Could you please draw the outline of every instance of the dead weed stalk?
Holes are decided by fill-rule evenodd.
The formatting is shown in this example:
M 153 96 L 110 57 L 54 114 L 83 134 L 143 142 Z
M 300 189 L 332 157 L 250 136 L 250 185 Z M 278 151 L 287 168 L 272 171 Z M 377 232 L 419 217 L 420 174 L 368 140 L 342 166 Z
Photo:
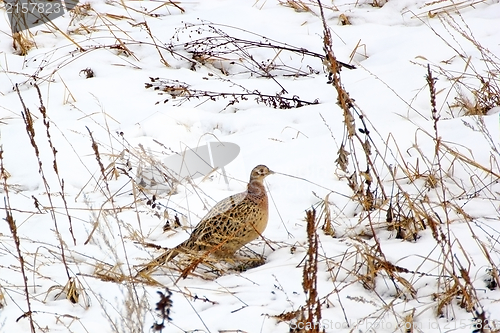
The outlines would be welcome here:
M 199 90 L 191 88 L 188 84 L 175 80 L 155 78 L 150 78 L 150 82 L 145 84 L 146 89 L 151 88 L 156 91 L 160 91 L 170 95 L 170 99 L 165 99 L 163 103 L 169 102 L 171 99 L 178 101 L 175 105 L 178 106 L 188 101 L 195 100 L 200 101 L 199 104 L 202 104 L 207 101 L 213 101 L 221 99 L 229 101 L 225 108 L 252 99 L 258 104 L 260 104 L 277 109 L 287 109 L 298 108 L 304 106 L 318 104 L 319 100 L 309 101 L 302 100 L 299 96 L 286 97 L 281 94 L 269 95 L 256 90 L 251 91 L 242 86 L 238 85 L 244 92 L 232 92 Z
M 319 2 L 324 31 L 323 47 L 326 55 L 324 63 L 329 74 L 329 82 L 333 85 L 337 92 L 337 103 L 343 112 L 346 131 L 340 148 L 338 152 L 337 166 L 347 174 L 349 162 L 349 156 L 353 154 L 355 172 L 350 175 L 345 176 L 354 194 L 355 199 L 359 202 L 365 211 L 370 211 L 380 206 L 381 202 L 378 202 L 376 190 L 372 187 L 372 183 L 380 192 L 382 201 L 386 201 L 387 197 L 379 175 L 377 172 L 372 159 L 372 141 L 370 137 L 370 133 L 364 120 L 364 115 L 359 112 L 350 96 L 341 83 L 340 68 L 333 51 L 331 34 L 325 18 L 320 0 Z M 358 144 L 362 149 L 363 155 L 365 162 L 365 167 L 361 168 L 361 163 L 358 159 L 357 153 L 354 149 L 350 152 L 346 151 L 346 147 L 354 147 Z M 355 127 L 355 114 L 361 122 L 362 128 L 358 130 L 364 137 L 359 134 Z
M 55 232 L 60 246 L 61 256 L 68 279 L 69 281 L 71 278 L 66 260 L 65 250 L 66 246 L 60 232 L 55 212 L 49 183 L 46 178 L 38 145 L 35 139 L 35 130 L 33 116 L 29 109 L 26 106 L 17 85 L 16 86 L 16 90 L 23 108 L 22 115 L 26 128 L 26 132 L 29 138 L 37 159 L 39 168 L 39 173 L 42 179 L 50 206 L 53 208 L 49 210 L 53 223 L 54 221 Z M 47 130 L 47 136 L 49 145 L 53 153 L 54 159 L 54 163 L 53 165 L 55 173 L 58 175 L 57 165 L 55 161 L 55 157 L 56 151 L 53 145 L 48 129 L 49 128 L 46 122 L 45 115 L 43 115 L 46 111 L 41 102 L 40 111 L 44 118 L 44 123 Z M 63 191 L 64 190 L 62 180 L 60 183 Z M 71 219 L 68 214 L 69 222 Z M 72 228 L 70 223 L 70 229 Z
M 451 104 L 451 110 L 458 109 L 460 115 L 486 115 L 491 109 L 500 105 L 500 85 L 499 81 L 500 65 L 500 58 L 485 47 L 476 39 L 470 27 L 457 9 L 458 4 L 453 4 L 451 7 L 436 13 L 431 17 L 439 19 L 449 36 L 444 36 L 438 32 L 427 23 L 430 29 L 450 48 L 457 54 L 451 58 L 443 61 L 439 65 L 435 65 L 436 70 L 444 76 L 451 84 L 450 90 L 453 90 L 455 94 L 455 102 Z M 460 45 L 453 45 L 451 41 L 458 42 L 458 37 L 474 46 L 480 54 L 480 60 L 479 65 L 468 55 L 463 52 L 464 47 Z M 459 72 L 452 69 L 448 69 L 456 59 L 460 59 L 465 65 L 464 70 Z M 455 15 L 451 15 L 449 11 L 453 11 Z M 476 1 L 479 3 L 484 1 Z
M 3 148 L 0 147 L 0 176 L 2 180 L 3 189 L 5 194 L 4 203 L 6 213 L 6 217 L 5 219 L 8 224 L 14 242 L 18 257 L 22 277 L 24 288 L 24 292 L 26 297 L 27 311 L 25 311 L 23 315 L 18 318 L 17 321 L 27 317 L 29 321 L 31 333 L 36 333 L 35 324 L 31 307 L 31 299 L 28 286 L 28 278 L 26 273 L 25 262 L 21 248 L 21 244 L 19 236 L 17 232 L 17 226 L 12 213 L 9 196 L 9 188 L 7 180 L 9 176 L 4 167 Z M 4 296 L 0 289 L 0 308 L 3 307 Z
M 304 262 L 302 286 L 306 297 L 306 304 L 302 307 L 298 316 L 296 327 L 299 328 L 304 328 L 303 330 L 294 332 L 308 332 L 317 333 L 321 332 L 321 328 L 319 324 L 321 321 L 321 306 L 318 294 L 317 287 L 318 257 L 318 236 L 316 230 L 316 211 L 312 209 L 307 211 L 306 210 L 307 236 L 308 244 L 306 257 Z

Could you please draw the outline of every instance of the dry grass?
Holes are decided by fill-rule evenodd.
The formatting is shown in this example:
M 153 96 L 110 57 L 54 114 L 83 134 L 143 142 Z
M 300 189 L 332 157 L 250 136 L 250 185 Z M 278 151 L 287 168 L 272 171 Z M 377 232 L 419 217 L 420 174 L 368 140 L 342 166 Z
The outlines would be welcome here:
M 283 6 L 291 8 L 297 12 L 309 12 L 315 14 L 316 14 L 314 10 L 320 9 L 317 1 L 315 0 L 279 0 L 279 3 Z M 328 5 L 326 4 L 322 4 L 323 7 L 333 11 L 338 11 L 338 9 L 333 2 Z
M 308 4 L 301 0 L 279 0 L 279 3 L 284 6 L 289 7 L 293 9 L 297 12 L 312 12 Z
M 12 44 L 13 48 L 20 56 L 24 56 L 28 54 L 28 53 L 35 45 L 34 41 L 33 40 L 29 35 L 29 31 L 26 32 L 24 31 L 20 32 L 13 33 L 12 38 Z
M 483 0 L 478 1 L 464 2 L 444 6 L 428 13 L 433 18 L 439 20 L 446 32 L 442 34 L 425 22 L 429 27 L 442 42 L 454 51 L 455 55 L 449 59 L 444 60 L 439 64 L 433 66 L 433 70 L 451 83 L 448 95 L 453 96 L 454 100 L 451 104 L 450 111 L 453 116 L 458 109 L 458 115 L 486 115 L 491 109 L 500 105 L 500 85 L 499 81 L 500 65 L 500 58 L 479 42 L 467 23 L 460 13 L 460 9 L 486 2 Z M 480 61 L 473 61 L 471 57 L 463 53 L 463 48 L 463 44 L 470 44 L 477 50 L 480 56 Z M 461 72 L 454 69 L 448 69 L 448 65 L 458 61 L 462 62 L 464 66 Z

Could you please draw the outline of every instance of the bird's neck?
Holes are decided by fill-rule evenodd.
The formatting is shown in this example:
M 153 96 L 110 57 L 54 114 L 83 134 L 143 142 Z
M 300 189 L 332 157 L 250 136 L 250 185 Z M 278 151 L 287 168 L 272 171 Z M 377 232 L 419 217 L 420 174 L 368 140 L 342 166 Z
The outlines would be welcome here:
M 267 198 L 266 191 L 265 187 L 262 181 L 256 180 L 252 180 L 248 183 L 247 188 L 247 193 L 251 196 L 257 198 Z

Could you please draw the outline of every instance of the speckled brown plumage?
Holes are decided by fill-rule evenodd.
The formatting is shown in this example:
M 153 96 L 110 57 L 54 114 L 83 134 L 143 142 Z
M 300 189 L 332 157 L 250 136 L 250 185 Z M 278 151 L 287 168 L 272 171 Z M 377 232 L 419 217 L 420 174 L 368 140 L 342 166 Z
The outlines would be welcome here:
M 236 194 L 224 199 L 215 205 L 199 223 L 187 240 L 155 259 L 138 273 L 147 273 L 163 263 L 172 259 L 180 253 L 185 252 L 200 251 L 209 252 L 218 257 L 230 257 L 240 248 L 259 237 L 266 228 L 268 220 L 268 200 L 263 181 L 265 177 L 273 173 L 270 169 L 263 165 L 258 165 L 252 170 L 246 192 Z

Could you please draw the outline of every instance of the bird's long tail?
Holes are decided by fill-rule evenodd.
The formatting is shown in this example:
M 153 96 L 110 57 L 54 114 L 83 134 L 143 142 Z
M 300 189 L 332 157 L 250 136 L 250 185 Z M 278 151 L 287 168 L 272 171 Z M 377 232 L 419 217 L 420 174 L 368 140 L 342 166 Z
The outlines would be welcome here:
M 157 267 L 162 265 L 176 257 L 179 253 L 178 247 L 167 250 L 165 253 L 164 253 L 151 261 L 147 264 L 141 269 L 137 272 L 136 277 L 145 276 L 149 275 L 152 271 L 154 271 Z

